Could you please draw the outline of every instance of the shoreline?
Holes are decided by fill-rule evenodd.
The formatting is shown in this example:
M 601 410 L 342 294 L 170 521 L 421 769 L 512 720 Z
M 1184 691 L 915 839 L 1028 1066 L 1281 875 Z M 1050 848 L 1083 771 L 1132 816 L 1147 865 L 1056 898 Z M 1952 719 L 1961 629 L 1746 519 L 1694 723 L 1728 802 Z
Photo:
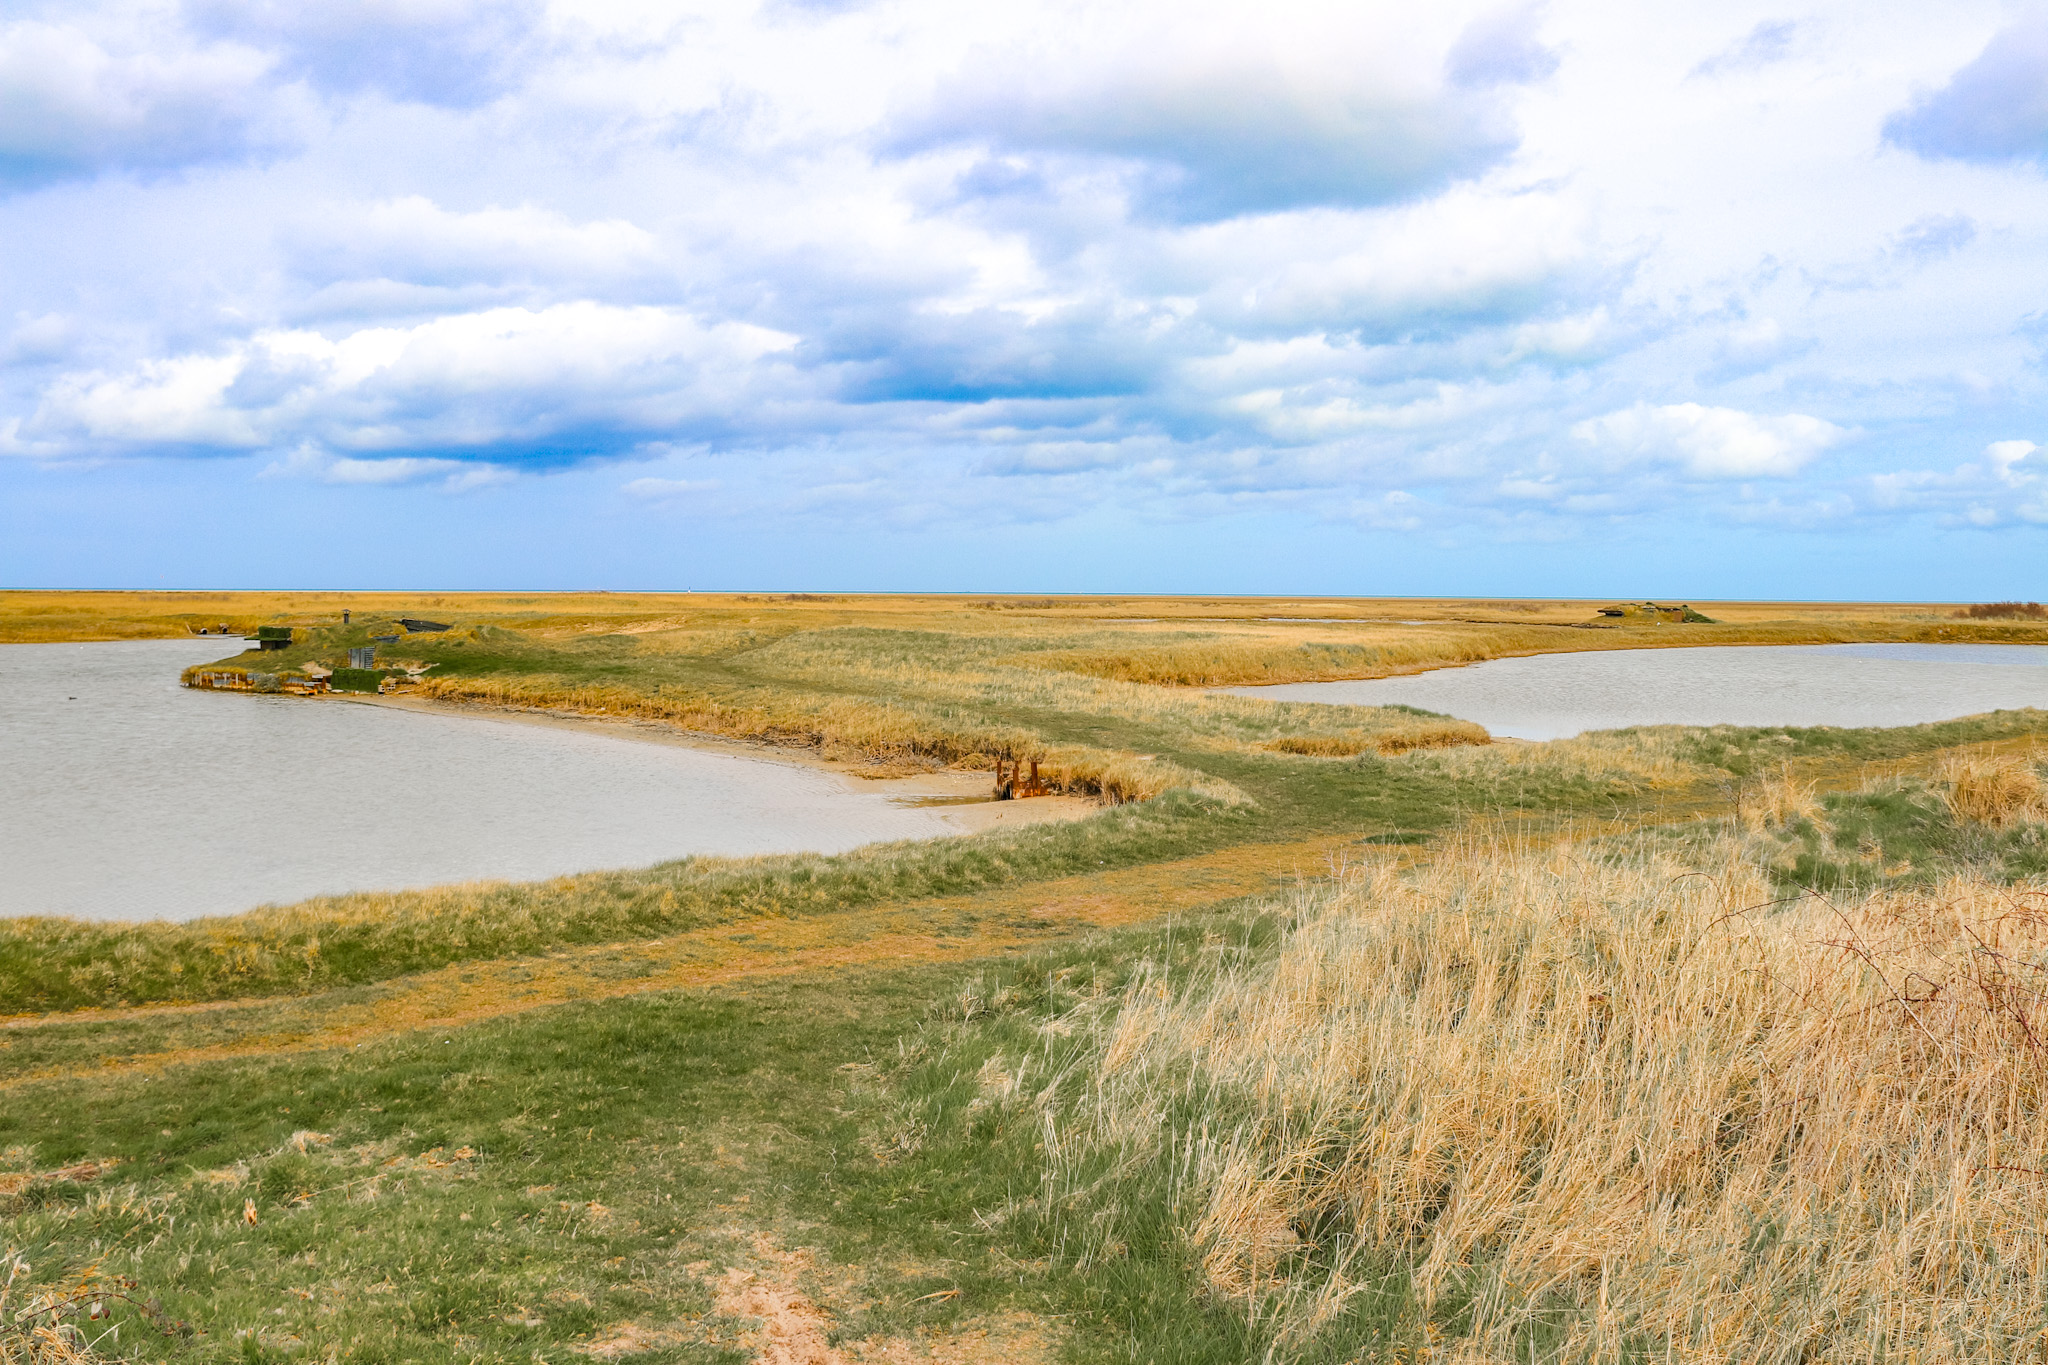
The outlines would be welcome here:
M 1088 797 L 1057 795 L 997 801 L 992 798 L 993 775 L 978 771 L 949 769 L 899 776 L 867 776 L 855 765 L 834 761 L 795 747 L 706 735 L 631 716 L 608 717 L 575 712 L 500 706 L 487 703 L 444 701 L 401 694 L 334 693 L 302 701 L 338 701 L 429 714 L 468 716 L 495 721 L 596 734 L 805 769 L 834 777 L 848 793 L 882 793 L 896 803 L 926 808 L 956 832 L 965 834 L 1086 818 L 1105 807 Z

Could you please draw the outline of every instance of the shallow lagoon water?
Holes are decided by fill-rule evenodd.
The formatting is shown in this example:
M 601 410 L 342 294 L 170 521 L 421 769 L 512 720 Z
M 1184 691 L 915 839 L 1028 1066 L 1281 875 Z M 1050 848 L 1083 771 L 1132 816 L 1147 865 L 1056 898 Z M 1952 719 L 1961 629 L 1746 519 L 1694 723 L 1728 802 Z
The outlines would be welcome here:
M 404 888 L 480 878 L 531 879 L 590 869 L 639 866 L 696 853 L 835 852 L 869 842 L 957 833 L 939 814 L 853 789 L 846 778 L 797 766 L 570 730 L 326 700 L 199 692 L 177 684 L 183 666 L 222 657 L 224 640 L 0 645 L 0 916 L 54 914 L 99 919 L 192 918 L 337 892 Z
M 2048 706 L 2048 646 L 1857 644 L 1824 646 L 1735 646 L 1583 652 L 1511 658 L 1393 678 L 1223 689 L 1241 696 L 1354 705 L 1409 705 L 1477 722 L 1497 736 L 1543 741 L 1596 730 L 1648 724 L 1863 727 L 1912 725 L 2001 709 Z

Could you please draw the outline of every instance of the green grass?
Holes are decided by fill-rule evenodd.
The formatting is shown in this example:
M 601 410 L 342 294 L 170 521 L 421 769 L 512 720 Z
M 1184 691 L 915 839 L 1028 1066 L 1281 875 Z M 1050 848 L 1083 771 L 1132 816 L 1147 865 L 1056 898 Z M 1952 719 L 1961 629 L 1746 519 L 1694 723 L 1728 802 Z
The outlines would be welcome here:
M 916 1017 L 931 980 L 909 975 L 767 989 L 752 997 L 653 998 L 566 1010 L 445 1034 L 424 1034 L 313 1059 L 201 1065 L 162 1078 L 18 1087 L 0 1115 L 0 1143 L 28 1141 L 45 1168 L 86 1154 L 130 1163 L 104 1185 L 56 1186 L 8 1211 L 6 1238 L 51 1282 L 90 1259 L 137 1282 L 198 1334 L 151 1345 L 167 1358 L 206 1361 L 293 1358 L 292 1336 L 357 1361 L 571 1358 L 564 1346 L 608 1323 L 649 1317 L 665 1325 L 707 1311 L 711 1295 L 683 1266 L 725 1250 L 720 1230 L 730 1221 L 780 1231 L 825 1205 L 832 1153 L 862 1149 L 858 1121 L 819 1104 L 841 1084 L 837 1067 L 879 1048 Z M 333 1137 L 301 1152 L 291 1135 L 308 1129 Z M 681 1354 L 692 1361 L 741 1358 L 711 1346 Z
M 753 1234 L 815 1249 L 857 1285 L 836 1314 L 846 1336 L 931 1330 L 1007 1311 L 1060 1321 L 1086 1358 L 1130 1358 L 1121 1346 L 1169 1328 L 1167 1340 L 1186 1339 L 1190 1310 L 1222 1344 L 1244 1340 L 1229 1318 L 1189 1297 L 1170 1263 L 1081 1271 L 1052 1255 L 1039 1229 L 978 1226 L 971 1216 L 1026 1192 L 1034 1159 L 1031 1126 L 983 1116 L 950 1048 L 962 1029 L 1005 1037 L 1097 974 L 1166 941 L 1150 930 L 1041 955 L 991 976 L 957 968 L 881 969 L 564 1008 L 309 1057 L 204 1063 L 161 1075 L 16 1084 L 0 1109 L 0 1144 L 12 1166 L 58 1167 L 83 1158 L 124 1163 L 97 1183 L 39 1185 L 4 1206 L 6 1243 L 52 1286 L 86 1269 L 131 1278 L 190 1334 L 161 1338 L 125 1309 L 117 1319 L 147 1359 L 213 1362 L 327 1357 L 356 1361 L 573 1360 L 576 1342 L 621 1321 L 675 1330 L 684 1338 L 650 1360 L 739 1361 L 697 1263 L 743 1263 Z M 1203 930 L 1184 921 L 1172 940 L 1196 951 Z M 1177 1359 L 1234 1359 L 1227 1348 Z
M 2003 711 L 1923 725 L 1883 728 L 1800 727 L 1707 727 L 1685 731 L 1677 746 L 1679 754 L 1687 761 L 1741 776 L 1755 775 L 1790 760 L 1822 758 L 1872 762 L 1903 758 L 1953 746 L 2040 735 L 2048 731 L 2048 712 L 2028 709 Z
M 1891 886 L 1933 887 L 1948 875 L 1967 874 L 2007 883 L 2048 876 L 2048 830 L 2038 823 L 2018 822 L 2003 829 L 1956 818 L 1939 788 L 1920 780 L 1876 784 L 1863 791 L 1826 794 L 1822 799 L 1825 813 L 1820 821 L 1804 820 L 1781 835 L 1781 843 L 1767 855 L 1766 865 L 1780 885 L 1792 889 L 1855 893 Z

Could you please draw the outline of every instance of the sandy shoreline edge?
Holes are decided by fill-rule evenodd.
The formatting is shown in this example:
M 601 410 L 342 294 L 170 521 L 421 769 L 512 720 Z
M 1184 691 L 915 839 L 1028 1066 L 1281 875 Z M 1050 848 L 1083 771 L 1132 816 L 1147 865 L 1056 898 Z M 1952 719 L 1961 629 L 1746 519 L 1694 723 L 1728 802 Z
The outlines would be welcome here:
M 789 747 L 699 734 L 644 719 L 435 700 L 402 694 L 335 694 L 318 700 L 377 706 L 426 714 L 467 717 L 589 733 L 807 769 L 832 777 L 850 792 L 885 795 L 902 804 L 931 805 L 932 813 L 959 833 L 970 833 L 1083 818 L 1102 809 L 1096 801 L 1080 796 L 1057 795 L 996 802 L 992 798 L 993 776 L 982 772 L 946 770 L 900 777 L 868 777 L 852 766 Z

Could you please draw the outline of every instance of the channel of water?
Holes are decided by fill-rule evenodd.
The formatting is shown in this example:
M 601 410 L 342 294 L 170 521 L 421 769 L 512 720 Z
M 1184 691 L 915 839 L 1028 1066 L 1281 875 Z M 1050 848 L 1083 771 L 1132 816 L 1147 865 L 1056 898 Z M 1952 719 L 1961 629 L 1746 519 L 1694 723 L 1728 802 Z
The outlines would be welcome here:
M 2002 709 L 2048 708 L 2048 646 L 1882 644 L 1817 646 L 1729 646 L 1582 652 L 1501 659 L 1399 677 L 1220 689 L 1238 696 L 1344 705 L 1408 705 L 1477 722 L 1497 736 L 1533 740 L 1555 739 L 1594 730 L 1661 724 L 1698 725 L 1889 727 L 1924 723 Z
M 640 866 L 687 855 L 841 851 L 869 842 L 960 833 L 940 811 L 901 804 L 848 778 L 804 766 L 579 731 L 341 701 L 193 691 L 177 683 L 183 666 L 221 657 L 222 640 L 0 645 L 0 916 L 49 914 L 98 919 L 185 919 L 330 893 L 412 887 L 476 879 L 534 879 L 585 870 Z

